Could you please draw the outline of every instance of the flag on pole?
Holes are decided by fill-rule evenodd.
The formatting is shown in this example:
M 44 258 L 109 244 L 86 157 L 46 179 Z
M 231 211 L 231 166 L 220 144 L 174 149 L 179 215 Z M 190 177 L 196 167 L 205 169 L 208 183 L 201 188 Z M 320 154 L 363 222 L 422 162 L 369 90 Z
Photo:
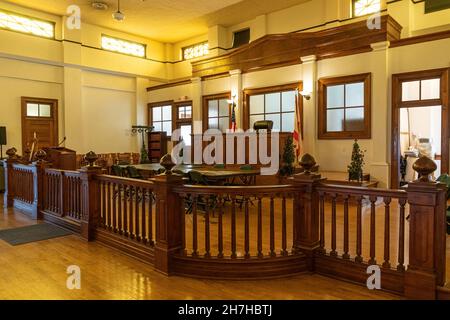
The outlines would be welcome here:
M 297 161 L 301 155 L 303 151 L 303 141 L 301 123 L 301 117 L 298 106 L 298 102 L 297 105 L 295 109 L 295 127 L 293 135 L 293 140 L 295 148 Z M 297 99 L 299 99 L 298 93 L 297 95 Z
M 233 132 L 235 132 L 237 128 L 236 119 L 235 109 L 236 105 L 233 100 L 232 107 L 231 121 L 230 130 Z

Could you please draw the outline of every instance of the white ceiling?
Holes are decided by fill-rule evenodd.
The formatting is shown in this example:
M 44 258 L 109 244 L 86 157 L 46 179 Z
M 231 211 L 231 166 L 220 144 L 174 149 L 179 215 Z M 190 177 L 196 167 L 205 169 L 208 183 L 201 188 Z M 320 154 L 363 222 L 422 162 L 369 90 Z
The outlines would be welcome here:
M 99 0 L 109 5 L 108 11 L 98 11 L 91 7 L 91 0 L 9 0 L 8 2 L 21 5 L 21 6 L 59 15 L 64 15 L 68 6 L 74 4 L 80 6 L 83 21 L 160 41 L 173 43 L 206 33 L 210 26 L 218 24 L 228 26 L 252 19 L 259 15 L 293 6 L 310 0 L 197 0 L 121 0 L 121 10 L 126 16 L 125 21 L 119 22 L 112 19 L 112 13 L 117 10 L 117 0 Z

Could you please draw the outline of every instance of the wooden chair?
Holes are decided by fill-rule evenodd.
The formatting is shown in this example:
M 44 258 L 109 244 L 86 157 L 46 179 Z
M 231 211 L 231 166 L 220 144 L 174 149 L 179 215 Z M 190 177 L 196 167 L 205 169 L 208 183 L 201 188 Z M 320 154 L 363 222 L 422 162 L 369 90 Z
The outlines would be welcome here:
M 144 178 L 134 166 L 128 166 L 127 165 L 126 170 L 128 174 L 128 177 L 134 179 L 144 179 Z

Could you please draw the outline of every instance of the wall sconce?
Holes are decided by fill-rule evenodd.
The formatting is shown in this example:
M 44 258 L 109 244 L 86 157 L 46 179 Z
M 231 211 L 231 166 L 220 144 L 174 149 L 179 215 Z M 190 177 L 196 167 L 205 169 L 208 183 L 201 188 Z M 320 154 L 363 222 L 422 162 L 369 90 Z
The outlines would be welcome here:
M 298 93 L 305 99 L 308 100 L 310 100 L 311 96 L 311 92 L 303 90 Z
M 236 100 L 237 96 L 238 95 L 233 95 L 232 98 L 227 100 L 227 103 L 233 105 L 233 106 L 237 106 Z

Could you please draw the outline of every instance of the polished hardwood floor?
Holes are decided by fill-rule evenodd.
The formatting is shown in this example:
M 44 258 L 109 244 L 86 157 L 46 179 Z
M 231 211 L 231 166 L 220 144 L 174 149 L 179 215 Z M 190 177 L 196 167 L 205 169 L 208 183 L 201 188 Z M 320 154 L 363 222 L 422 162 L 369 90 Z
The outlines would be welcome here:
M 336 280 L 323 276 L 305 274 L 283 279 L 248 281 L 222 281 L 202 280 L 177 277 L 167 277 L 154 271 L 152 267 L 95 242 L 87 243 L 76 235 L 63 237 L 16 246 L 11 246 L 0 239 L 0 299 L 400 299 L 397 296 L 377 291 L 371 291 L 364 287 Z M 36 223 L 20 212 L 0 207 L 0 229 L 12 228 Z M 81 269 L 81 290 L 66 289 L 67 269 L 69 265 L 78 265 Z

